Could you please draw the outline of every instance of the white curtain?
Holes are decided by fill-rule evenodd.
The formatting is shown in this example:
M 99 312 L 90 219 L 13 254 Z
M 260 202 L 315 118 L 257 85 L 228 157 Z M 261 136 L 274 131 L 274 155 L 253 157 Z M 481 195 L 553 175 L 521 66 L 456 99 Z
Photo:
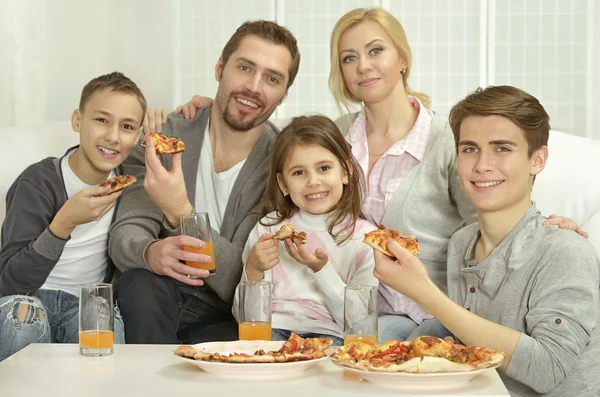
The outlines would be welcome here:
M 47 0 L 2 0 L 0 16 L 0 126 L 7 126 L 42 121 L 44 117 L 46 101 L 46 12 Z

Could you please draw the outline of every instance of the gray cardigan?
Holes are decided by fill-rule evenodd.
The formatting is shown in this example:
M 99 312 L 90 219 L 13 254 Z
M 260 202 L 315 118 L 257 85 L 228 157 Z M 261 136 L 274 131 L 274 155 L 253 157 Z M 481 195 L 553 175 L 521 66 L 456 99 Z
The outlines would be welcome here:
M 423 160 L 411 169 L 395 193 L 385 213 L 381 223 L 389 228 L 401 230 L 405 234 L 413 234 L 418 237 L 421 253 L 419 257 L 426 267 L 430 277 L 445 293 L 447 289 L 446 269 L 447 265 L 447 248 L 451 236 L 465 225 L 476 221 L 476 211 L 463 191 L 458 178 L 456 166 L 456 151 L 453 135 L 444 120 L 434 116 L 432 123 Z M 354 113 L 338 119 L 336 123 L 349 140 L 353 121 L 358 113 Z
M 217 274 L 209 277 L 203 287 L 191 287 L 182 283 L 180 285 L 182 293 L 194 295 L 206 302 L 230 312 L 235 289 L 241 277 L 242 267 L 242 252 L 248 236 L 258 219 L 257 207 L 264 194 L 269 168 L 270 155 L 278 130 L 273 124 L 267 122 L 260 137 L 242 168 L 235 182 L 227 204 L 220 233 L 213 231 L 217 269 Z M 125 173 L 136 175 L 139 182 L 127 190 L 121 199 L 121 204 L 116 220 L 110 230 L 109 253 L 118 269 L 123 272 L 132 268 L 147 268 L 143 255 L 146 248 L 152 241 L 178 233 L 165 227 L 163 214 L 159 208 L 151 202 L 143 187 L 143 178 L 145 174 L 144 151 L 142 147 L 138 146 L 123 165 Z M 187 120 L 179 115 L 170 115 L 162 130 L 165 135 L 180 137 L 187 144 L 182 159 L 182 167 L 190 203 L 195 203 L 196 180 L 202 144 L 211 109 L 207 108 L 199 111 L 195 119 Z M 162 156 L 162 161 L 167 169 L 171 169 L 171 155 Z

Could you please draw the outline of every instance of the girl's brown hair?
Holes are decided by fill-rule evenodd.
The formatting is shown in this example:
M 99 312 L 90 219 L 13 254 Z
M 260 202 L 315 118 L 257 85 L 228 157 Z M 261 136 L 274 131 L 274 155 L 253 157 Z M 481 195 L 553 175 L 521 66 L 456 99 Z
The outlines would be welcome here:
M 329 87 L 341 112 L 348 111 L 351 104 L 360 102 L 360 100 L 350 93 L 344 81 L 339 52 L 339 42 L 341 37 L 344 32 L 364 21 L 373 21 L 379 24 L 387 33 L 394 43 L 399 54 L 407 64 L 406 71 L 403 75 L 403 80 L 404 88 L 407 94 L 418 98 L 425 107 L 429 108 L 431 101 L 428 95 L 409 89 L 408 80 L 412 67 L 412 53 L 404 29 L 398 20 L 389 12 L 382 8 L 358 8 L 348 12 L 339 19 L 333 29 L 330 40 L 330 64 Z
M 325 116 L 315 115 L 295 117 L 281 132 L 274 143 L 271 157 L 270 168 L 266 190 L 262 200 L 260 218 L 263 219 L 267 214 L 276 211 L 276 218 L 270 223 L 260 223 L 266 226 L 271 226 L 279 223 L 297 213 L 298 209 L 289 196 L 284 197 L 278 185 L 277 174 L 282 173 L 284 164 L 291 153 L 292 149 L 298 145 L 318 145 L 328 150 L 336 156 L 348 177 L 348 183 L 343 186 L 343 191 L 340 201 L 329 211 L 328 224 L 328 231 L 339 246 L 353 236 L 356 221 L 360 218 L 362 198 L 359 175 L 360 170 L 351 152 L 351 148 L 334 122 Z

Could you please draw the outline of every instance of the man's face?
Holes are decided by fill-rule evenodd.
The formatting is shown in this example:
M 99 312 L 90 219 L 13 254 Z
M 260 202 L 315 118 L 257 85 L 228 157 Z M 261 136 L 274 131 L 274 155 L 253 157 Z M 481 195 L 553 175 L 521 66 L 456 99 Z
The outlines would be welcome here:
M 216 76 L 219 86 L 215 100 L 217 106 L 227 124 L 235 130 L 247 131 L 265 122 L 287 96 L 287 83 L 289 79 L 289 69 L 292 62 L 292 55 L 285 46 L 274 44 L 254 36 L 247 36 L 242 40 L 238 49 L 230 57 L 224 66 L 221 57 L 215 68 Z
M 479 212 L 492 212 L 506 210 L 521 205 L 529 206 L 530 197 L 534 176 L 543 170 L 547 156 L 547 150 L 545 146 L 535 151 L 531 158 L 528 155 L 528 144 L 525 138 L 525 134 L 518 126 L 508 119 L 500 116 L 469 116 L 461 122 L 458 152 L 458 172 L 462 187 L 469 198 Z

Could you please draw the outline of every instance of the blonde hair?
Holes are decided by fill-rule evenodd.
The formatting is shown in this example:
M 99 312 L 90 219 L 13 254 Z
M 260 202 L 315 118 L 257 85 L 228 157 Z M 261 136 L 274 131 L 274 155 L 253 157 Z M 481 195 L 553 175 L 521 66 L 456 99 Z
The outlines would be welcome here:
M 410 74 L 412 63 L 412 54 L 403 28 L 399 21 L 390 13 L 384 9 L 380 8 L 358 8 L 348 12 L 338 20 L 332 32 L 330 42 L 330 50 L 331 62 L 329 80 L 329 87 L 335 99 L 339 110 L 344 114 L 344 108 L 348 113 L 350 105 L 361 101 L 350 93 L 344 81 L 339 55 L 339 42 L 340 38 L 345 31 L 365 21 L 373 21 L 379 24 L 391 38 L 394 43 L 397 50 L 407 64 L 406 71 L 403 75 L 403 82 L 404 88 L 408 95 L 418 98 L 425 107 L 430 107 L 430 97 L 426 94 L 411 90 L 408 85 L 408 79 Z

